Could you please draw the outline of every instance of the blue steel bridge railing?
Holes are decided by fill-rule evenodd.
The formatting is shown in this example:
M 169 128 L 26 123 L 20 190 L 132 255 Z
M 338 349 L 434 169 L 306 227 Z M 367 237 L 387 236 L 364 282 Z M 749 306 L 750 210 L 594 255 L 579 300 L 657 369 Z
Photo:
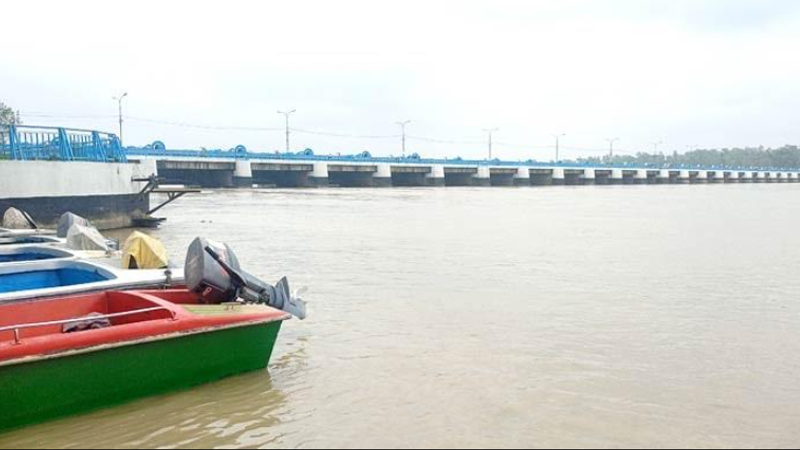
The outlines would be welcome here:
M 570 169 L 591 168 L 633 170 L 672 170 L 739 171 L 769 171 L 800 172 L 798 168 L 751 167 L 737 166 L 707 166 L 684 164 L 615 164 L 567 161 L 557 162 L 542 162 L 533 160 L 521 161 L 483 160 L 466 160 L 461 158 L 449 159 L 437 159 L 423 158 L 416 154 L 405 157 L 374 157 L 368 152 L 352 155 L 316 155 L 310 149 L 297 153 L 270 153 L 248 152 L 245 147 L 239 146 L 231 150 L 168 150 L 161 141 L 143 148 L 133 147 L 124 148 L 128 156 L 153 157 L 210 158 L 221 159 L 243 159 L 273 161 L 334 162 L 369 163 L 385 163 L 455 165 L 506 167 L 535 166 Z
M 97 131 L 36 126 L 14 125 L 0 125 L 0 159 L 24 161 L 25 160 L 111 162 L 127 162 L 127 157 L 116 135 Z

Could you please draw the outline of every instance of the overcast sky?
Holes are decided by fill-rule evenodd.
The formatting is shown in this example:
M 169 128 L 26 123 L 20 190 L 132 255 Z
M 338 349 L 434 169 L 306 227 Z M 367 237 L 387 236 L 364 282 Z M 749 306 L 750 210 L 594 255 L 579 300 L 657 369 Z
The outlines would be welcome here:
M 552 159 L 553 133 L 564 133 L 565 156 L 600 155 L 607 147 L 606 138 L 618 138 L 621 153 L 652 149 L 654 142 L 663 141 L 660 151 L 685 150 L 690 147 L 775 146 L 800 142 L 797 110 L 800 100 L 800 0 L 686 0 L 652 1 L 502 0 L 416 1 L 296 0 L 279 2 L 99 1 L 6 2 L 0 25 L 5 44 L 0 57 L 0 100 L 22 111 L 26 123 L 82 127 L 116 132 L 114 96 L 127 90 L 125 144 L 142 145 L 161 139 L 171 148 L 229 148 L 242 143 L 252 150 L 278 150 L 285 146 L 279 109 L 297 109 L 292 127 L 315 132 L 368 136 L 397 136 L 397 121 L 410 119 L 409 135 L 465 143 L 447 144 L 409 140 L 409 148 L 426 156 L 485 157 L 484 129 L 497 127 L 495 155 L 508 159 Z M 367 149 L 378 155 L 400 154 L 400 138 L 345 138 L 295 132 L 292 138 L 295 150 L 310 147 L 318 153 L 353 153 Z M 173 125 L 277 129 L 275 131 L 213 130 Z

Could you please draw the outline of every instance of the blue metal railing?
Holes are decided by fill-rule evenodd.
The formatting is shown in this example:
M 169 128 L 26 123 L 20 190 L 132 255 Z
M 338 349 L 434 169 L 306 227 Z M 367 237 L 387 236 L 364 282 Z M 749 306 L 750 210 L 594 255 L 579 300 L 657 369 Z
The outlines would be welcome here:
M 797 168 L 754 167 L 734 166 L 707 166 L 683 164 L 616 164 L 581 162 L 544 162 L 532 160 L 522 161 L 482 160 L 466 160 L 461 158 L 447 159 L 439 159 L 423 158 L 416 154 L 408 157 L 373 157 L 367 152 L 355 155 L 316 155 L 310 149 L 297 153 L 269 153 L 249 152 L 242 146 L 229 150 L 167 150 L 163 143 L 158 142 L 143 148 L 128 147 L 124 150 L 129 156 L 156 157 L 205 158 L 228 159 L 244 159 L 270 161 L 342 162 L 360 163 L 429 164 L 476 166 L 510 167 L 531 166 L 571 169 L 600 168 L 628 170 L 668 170 L 739 171 L 767 171 L 800 172 Z
M 13 125 L 9 126 L 0 126 L 0 159 L 21 160 L 80 161 L 103 162 L 127 162 L 126 152 L 122 150 L 118 137 L 112 134 L 89 130 L 71 129 L 34 126 Z

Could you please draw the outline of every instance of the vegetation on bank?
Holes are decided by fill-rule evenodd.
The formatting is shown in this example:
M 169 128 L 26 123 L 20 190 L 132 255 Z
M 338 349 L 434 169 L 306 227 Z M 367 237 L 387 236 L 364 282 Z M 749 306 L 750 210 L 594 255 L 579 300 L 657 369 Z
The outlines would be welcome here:
M 16 111 L 2 102 L 0 102 L 0 125 L 18 125 L 22 123 L 20 116 L 19 111 Z
M 716 150 L 695 150 L 680 154 L 676 152 L 668 156 L 663 153 L 653 154 L 641 152 L 634 156 L 626 155 L 618 155 L 611 158 L 607 157 L 581 158 L 578 162 L 597 164 L 611 163 L 616 164 L 648 164 L 656 166 L 675 165 L 722 166 L 731 167 L 764 167 L 787 168 L 800 168 L 800 147 L 788 145 L 777 149 L 757 148 L 739 148 Z

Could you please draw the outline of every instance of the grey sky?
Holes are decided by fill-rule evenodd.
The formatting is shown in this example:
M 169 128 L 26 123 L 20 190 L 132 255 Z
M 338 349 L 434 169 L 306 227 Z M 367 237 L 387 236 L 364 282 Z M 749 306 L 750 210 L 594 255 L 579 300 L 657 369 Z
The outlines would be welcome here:
M 242 143 L 252 150 L 282 149 L 283 137 L 279 131 L 208 130 L 155 123 L 172 122 L 223 127 L 283 127 L 279 109 L 297 108 L 292 124 L 299 129 L 355 135 L 396 135 L 397 121 L 411 118 L 410 135 L 446 140 L 484 142 L 483 128 L 498 127 L 496 155 L 506 158 L 552 158 L 553 133 L 565 133 L 565 156 L 602 154 L 608 137 L 620 137 L 621 152 L 653 149 L 651 142 L 664 141 L 661 151 L 684 150 L 689 146 L 713 147 L 800 144 L 796 110 L 800 96 L 800 2 L 787 0 L 557 1 L 506 0 L 416 1 L 341 1 L 243 2 L 231 0 L 210 7 L 190 1 L 67 1 L 13 2 L 3 7 L 2 32 L 8 43 L 0 60 L 0 99 L 23 111 L 25 122 L 116 130 L 113 95 L 128 90 L 126 143 L 142 145 L 160 138 L 173 148 L 229 148 Z M 381 155 L 399 153 L 399 139 L 340 138 L 298 133 L 292 138 L 296 149 L 311 147 L 319 153 L 353 153 L 366 149 Z M 428 156 L 485 157 L 484 144 L 441 144 L 411 140 L 410 149 Z

